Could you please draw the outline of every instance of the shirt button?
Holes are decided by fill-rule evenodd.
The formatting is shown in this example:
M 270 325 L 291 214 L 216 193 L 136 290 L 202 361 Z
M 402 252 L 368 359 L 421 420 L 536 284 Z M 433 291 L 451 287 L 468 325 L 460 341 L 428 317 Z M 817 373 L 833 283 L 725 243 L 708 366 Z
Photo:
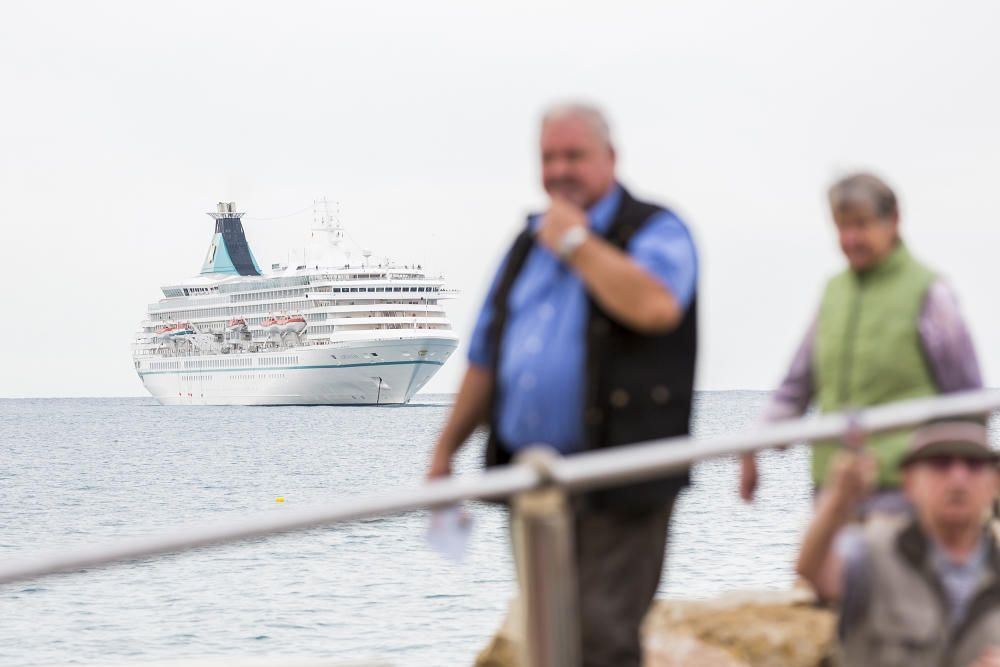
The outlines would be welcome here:
M 669 402 L 670 396 L 670 391 L 665 385 L 654 385 L 651 390 L 651 397 L 654 403 L 659 405 L 663 405 Z
M 619 388 L 612 391 L 609 398 L 611 405 L 616 408 L 624 408 L 629 403 L 630 397 L 627 391 L 621 388 Z

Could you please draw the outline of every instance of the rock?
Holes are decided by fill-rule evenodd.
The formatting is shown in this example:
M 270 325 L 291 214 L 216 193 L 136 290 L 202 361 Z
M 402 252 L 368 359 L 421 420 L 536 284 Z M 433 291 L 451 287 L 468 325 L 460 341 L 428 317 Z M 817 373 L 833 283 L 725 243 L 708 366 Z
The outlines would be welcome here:
M 713 646 L 688 633 L 666 630 L 656 632 L 646 637 L 644 644 L 644 667 L 750 667 L 749 663 L 738 659 L 726 650 Z
M 516 667 L 520 664 L 517 657 L 518 645 L 508 637 L 499 632 L 488 645 L 479 653 L 473 667 Z
M 651 608 L 643 625 L 644 667 L 830 667 L 833 659 L 836 618 L 831 611 L 815 607 L 810 593 L 800 590 L 786 592 L 733 594 L 711 601 L 657 600 Z M 512 604 L 503 628 L 477 658 L 476 667 L 518 667 L 518 651 L 522 640 L 518 629 L 516 604 Z
M 520 664 L 519 653 L 523 640 L 523 634 L 521 630 L 521 609 L 517 599 L 513 599 L 509 604 L 503 625 L 491 641 L 478 655 L 473 667 L 516 667 Z
M 731 597 L 710 602 L 656 601 L 645 620 L 644 633 L 649 667 L 660 666 L 652 657 L 662 647 L 684 636 L 701 646 L 723 651 L 732 662 L 726 664 L 754 667 L 819 667 L 831 664 L 834 647 L 836 617 L 832 612 L 801 602 L 795 593 L 784 596 L 754 594 Z M 665 662 L 661 664 L 691 667 L 703 664 L 691 658 L 686 661 Z

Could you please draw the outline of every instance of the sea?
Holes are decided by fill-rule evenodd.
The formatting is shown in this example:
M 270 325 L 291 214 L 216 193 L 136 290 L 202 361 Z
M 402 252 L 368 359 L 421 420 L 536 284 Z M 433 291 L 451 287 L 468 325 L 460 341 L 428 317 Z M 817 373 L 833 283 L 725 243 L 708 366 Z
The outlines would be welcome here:
M 0 665 L 127 664 L 182 659 L 268 656 L 320 658 L 334 665 L 469 666 L 502 623 L 515 589 L 505 510 L 494 504 L 468 503 L 471 528 L 463 554 L 441 554 L 428 541 L 429 514 L 420 512 L 367 520 L 0 586 Z M 421 483 L 433 444 L 449 411 L 452 395 L 418 395 L 410 405 L 395 407 L 162 407 L 152 398 L 0 400 L 0 561 L 42 549 L 61 550 L 159 532 L 193 523 L 283 512 L 292 508 L 372 494 L 389 494 Z M 734 459 L 709 460 L 694 467 L 693 484 L 680 498 L 673 522 L 660 597 L 701 599 L 732 591 L 787 589 L 793 583 L 792 564 L 812 503 L 805 449 L 794 447 L 762 455 L 762 482 L 755 503 L 744 504 L 737 495 L 738 465 Z M 694 435 L 707 438 L 745 429 L 760 415 L 767 392 L 699 392 L 694 417 Z M 479 469 L 485 439 L 478 433 L 457 457 L 456 474 Z

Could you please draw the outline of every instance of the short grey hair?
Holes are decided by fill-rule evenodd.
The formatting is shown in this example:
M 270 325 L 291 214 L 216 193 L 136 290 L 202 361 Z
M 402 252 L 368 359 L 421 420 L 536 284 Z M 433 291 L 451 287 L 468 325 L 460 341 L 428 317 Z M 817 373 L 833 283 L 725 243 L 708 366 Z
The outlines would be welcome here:
M 834 183 L 828 190 L 828 198 L 832 211 L 838 211 L 860 205 L 870 205 L 878 218 L 886 220 L 894 218 L 898 215 L 898 204 L 896 195 L 890 187 L 880 178 L 870 173 L 864 172 L 857 172 L 843 177 Z
M 587 122 L 597 137 L 609 146 L 612 144 L 610 126 L 604 113 L 597 107 L 588 103 L 572 101 L 560 103 L 547 108 L 543 114 L 541 123 L 542 127 L 549 122 L 569 118 L 578 118 Z

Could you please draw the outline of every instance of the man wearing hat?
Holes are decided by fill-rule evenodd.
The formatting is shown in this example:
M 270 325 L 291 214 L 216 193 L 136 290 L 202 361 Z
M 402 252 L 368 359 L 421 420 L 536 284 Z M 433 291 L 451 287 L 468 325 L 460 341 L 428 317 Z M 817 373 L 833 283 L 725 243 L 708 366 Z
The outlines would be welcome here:
M 842 454 L 835 460 L 827 493 L 822 495 L 802 545 L 797 565 L 797 572 L 811 583 L 822 599 L 841 603 L 839 631 L 845 664 L 855 667 L 902 665 L 909 667 L 1000 667 L 1000 548 L 988 525 L 990 509 L 1000 490 L 1000 456 L 989 447 L 986 428 L 980 423 L 952 421 L 928 425 L 917 431 L 899 465 L 904 493 L 914 507 L 913 516 L 881 516 L 845 529 L 876 479 L 875 462 L 869 452 Z M 854 539 L 842 539 L 849 532 L 861 533 Z

